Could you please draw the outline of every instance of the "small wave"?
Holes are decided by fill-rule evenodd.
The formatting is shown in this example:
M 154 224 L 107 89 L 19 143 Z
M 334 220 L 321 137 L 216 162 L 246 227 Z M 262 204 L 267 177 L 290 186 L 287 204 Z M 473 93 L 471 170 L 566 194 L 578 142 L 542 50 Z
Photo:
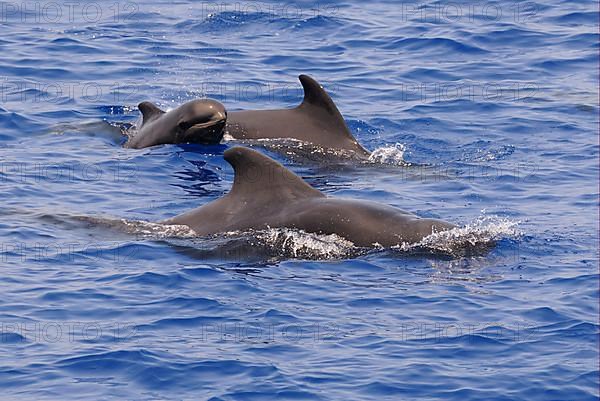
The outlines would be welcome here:
M 488 248 L 500 239 L 521 237 L 522 233 L 517 229 L 519 222 L 496 216 L 481 216 L 472 223 L 446 231 L 434 232 L 416 243 L 409 244 L 404 243 L 391 248 L 397 250 L 404 252 L 424 251 L 447 254 L 453 256 L 457 256 L 466 250 L 475 250 Z
M 67 135 L 79 135 L 89 137 L 97 137 L 108 141 L 112 144 L 118 144 L 122 142 L 126 133 L 127 125 L 118 125 L 104 120 L 100 121 L 94 121 L 84 121 L 78 122 L 57 124 L 49 128 L 46 132 L 48 134 L 60 136 Z
M 479 151 L 474 155 L 472 160 L 476 162 L 489 162 L 503 159 L 510 155 L 514 152 L 514 147 L 510 146 L 505 146 L 501 149 L 484 151 Z
M 103 105 L 97 107 L 97 110 L 109 115 L 128 115 L 138 111 L 138 109 L 136 106 L 126 105 Z
M 468 54 L 479 54 L 488 53 L 489 51 L 483 48 L 463 42 L 449 38 L 439 37 L 434 38 L 414 37 L 407 37 L 389 43 L 384 46 L 384 48 L 393 50 L 404 49 L 421 52 L 448 51 L 453 53 Z
M 230 31 L 243 28 L 255 26 L 259 26 L 271 23 L 278 19 L 274 14 L 265 12 L 248 10 L 237 10 L 235 11 L 226 11 L 211 13 L 207 15 L 205 19 L 199 21 L 196 19 L 189 19 L 181 22 L 175 25 L 176 28 L 188 31 L 201 32 L 217 32 Z
M 13 344 L 24 343 L 28 341 L 27 338 L 22 335 L 18 333 L 8 331 L 4 331 L 0 333 L 0 344 Z
M 100 225 L 119 230 L 126 233 L 138 235 L 144 238 L 157 239 L 174 238 L 193 238 L 198 236 L 190 227 L 183 225 L 170 225 L 138 220 L 116 219 L 97 217 L 77 216 L 76 219 L 90 223 Z
M 394 144 L 396 145 L 382 147 L 375 149 L 371 154 L 368 159 L 368 163 L 380 164 L 384 164 L 400 166 L 408 166 L 412 165 L 404 160 L 404 155 L 406 151 L 406 145 L 399 143 Z

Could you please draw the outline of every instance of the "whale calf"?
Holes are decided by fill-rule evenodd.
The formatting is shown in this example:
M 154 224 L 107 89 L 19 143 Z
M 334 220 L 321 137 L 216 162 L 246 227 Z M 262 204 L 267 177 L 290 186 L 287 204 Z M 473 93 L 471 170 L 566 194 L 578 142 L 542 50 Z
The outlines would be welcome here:
M 192 143 L 207 144 L 215 144 L 221 141 L 226 123 L 227 115 L 225 107 L 217 101 L 210 99 L 198 99 L 183 104 L 178 107 L 167 112 L 163 111 L 151 102 L 142 102 L 137 106 L 142 114 L 142 123 L 137 132 L 124 146 L 137 149 L 162 144 Z
M 308 184 L 298 176 L 274 160 L 254 150 L 243 147 L 232 147 L 224 153 L 225 160 L 232 165 L 235 174 L 233 186 L 228 194 L 207 204 L 160 223 L 189 226 L 199 237 L 235 231 L 259 230 L 270 228 L 290 228 L 318 234 L 336 234 L 360 247 L 384 246 L 388 247 L 405 243 L 415 243 L 435 232 L 447 230 L 456 226 L 440 220 L 421 218 L 413 214 L 384 204 L 368 201 L 328 197 Z
M 306 75 L 300 75 L 299 79 L 304 89 L 304 99 L 300 105 L 292 109 L 230 111 L 226 125 L 226 133 L 236 139 L 246 140 L 267 139 L 280 139 L 289 138 L 298 140 L 331 149 L 337 149 L 351 151 L 360 158 L 368 158 L 370 153 L 356 140 L 349 130 L 340 112 L 328 94 L 317 81 Z

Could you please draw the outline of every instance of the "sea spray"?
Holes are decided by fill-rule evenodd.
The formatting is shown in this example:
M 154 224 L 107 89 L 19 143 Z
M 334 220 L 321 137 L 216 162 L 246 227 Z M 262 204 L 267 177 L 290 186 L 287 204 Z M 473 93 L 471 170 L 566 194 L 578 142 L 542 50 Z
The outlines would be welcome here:
M 378 164 L 383 164 L 401 166 L 408 166 L 411 164 L 404 160 L 404 155 L 406 151 L 406 145 L 399 143 L 394 144 L 396 145 L 376 148 L 370 155 L 368 161 L 369 163 Z

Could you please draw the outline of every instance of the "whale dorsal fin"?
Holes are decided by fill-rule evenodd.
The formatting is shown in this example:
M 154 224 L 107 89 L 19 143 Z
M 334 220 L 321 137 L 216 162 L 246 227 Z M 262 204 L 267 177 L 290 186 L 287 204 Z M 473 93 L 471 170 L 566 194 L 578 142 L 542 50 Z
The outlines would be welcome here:
M 315 108 L 326 114 L 320 114 L 320 118 L 331 129 L 327 130 L 332 134 L 337 134 L 352 140 L 354 142 L 358 143 L 348 128 L 343 117 L 333 101 L 326 91 L 318 82 L 308 75 L 300 75 L 299 78 L 304 90 L 304 99 L 297 109 L 309 111 L 314 119 L 320 113 L 315 113 Z
M 231 196 L 242 197 L 247 200 L 259 198 L 263 199 L 268 198 L 278 202 L 289 200 L 313 197 L 322 197 L 326 196 L 308 184 L 301 178 L 274 160 L 252 149 L 237 146 L 227 150 L 224 154 L 225 160 L 233 166 L 235 174 L 233 186 L 230 192 Z
M 340 114 L 340 113 L 333 101 L 321 85 L 313 78 L 307 75 L 300 75 L 299 78 L 304 90 L 304 99 L 299 107 L 310 105 L 323 109 L 331 114 Z
M 166 113 L 154 104 L 148 101 L 144 101 L 139 104 L 138 107 L 143 116 L 142 125 L 146 123 L 160 115 Z

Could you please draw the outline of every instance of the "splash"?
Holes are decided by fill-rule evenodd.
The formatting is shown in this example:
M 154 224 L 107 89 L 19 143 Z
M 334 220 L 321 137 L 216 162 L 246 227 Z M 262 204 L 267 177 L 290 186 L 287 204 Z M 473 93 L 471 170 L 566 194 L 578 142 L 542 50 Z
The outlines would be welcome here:
M 236 139 L 227 132 L 225 132 L 222 138 L 223 141 L 228 142 L 236 141 Z
M 254 261 L 277 261 L 287 259 L 322 260 L 342 259 L 351 257 L 367 252 L 363 249 L 355 247 L 353 243 L 335 235 L 326 235 L 310 233 L 299 230 L 282 228 L 274 229 L 270 228 L 263 230 L 235 231 L 203 237 L 174 239 L 170 238 L 165 241 L 185 249 L 188 255 L 201 259 L 219 259 L 244 263 Z
M 404 160 L 404 155 L 406 151 L 406 145 L 399 143 L 394 144 L 396 145 L 382 147 L 375 149 L 371 154 L 368 159 L 368 163 L 379 164 L 384 164 L 400 166 L 408 166 L 412 165 Z
M 434 232 L 416 243 L 409 244 L 404 243 L 391 248 L 404 252 L 421 251 L 425 250 L 429 252 L 447 254 L 453 256 L 459 256 L 466 250 L 486 249 L 493 245 L 496 241 L 507 238 L 519 238 L 522 234 L 517 228 L 520 222 L 507 219 L 496 216 L 481 216 L 472 223 L 446 231 Z
M 300 230 L 287 229 L 283 228 L 274 229 L 270 229 L 258 232 L 257 238 L 272 250 L 277 252 L 281 256 L 287 256 L 295 258 L 320 259 L 333 259 L 346 257 L 354 253 L 357 249 L 352 242 L 334 234 L 327 235 L 310 233 Z

